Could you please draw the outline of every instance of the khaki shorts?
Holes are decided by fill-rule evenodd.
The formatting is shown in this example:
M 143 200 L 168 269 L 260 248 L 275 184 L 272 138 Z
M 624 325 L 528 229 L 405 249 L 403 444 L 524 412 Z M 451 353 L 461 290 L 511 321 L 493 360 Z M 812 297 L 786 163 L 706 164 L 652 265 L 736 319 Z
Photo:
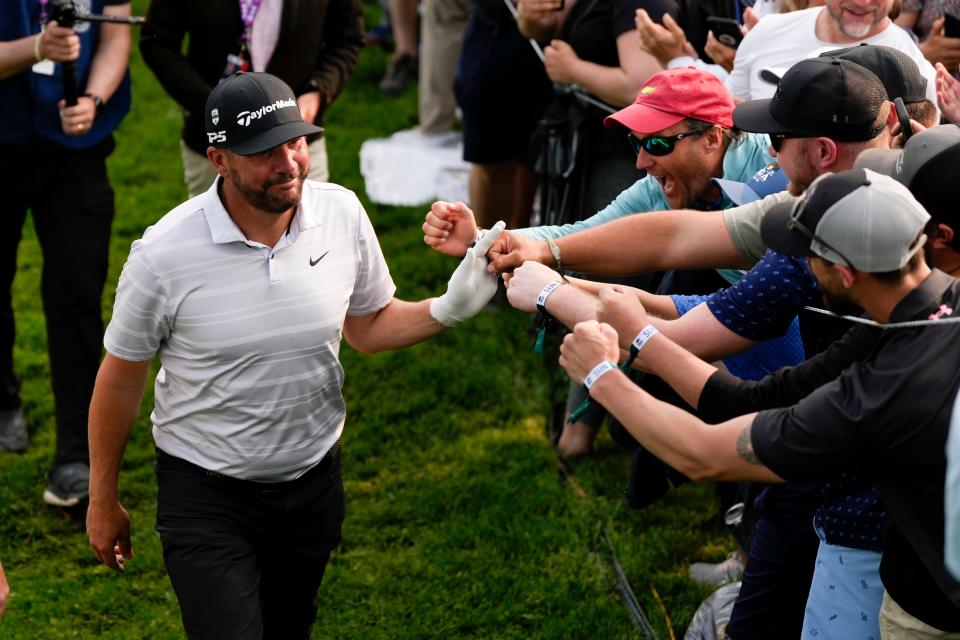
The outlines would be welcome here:
M 960 633 L 942 631 L 923 622 L 913 616 L 900 607 L 885 591 L 879 617 L 879 625 L 882 640 L 909 640 L 960 639 Z
M 184 178 L 190 199 L 208 190 L 218 174 L 206 156 L 197 153 L 190 149 L 180 140 L 184 171 Z M 329 180 L 328 162 L 324 136 L 313 142 L 308 146 L 310 157 L 309 179 L 324 182 Z

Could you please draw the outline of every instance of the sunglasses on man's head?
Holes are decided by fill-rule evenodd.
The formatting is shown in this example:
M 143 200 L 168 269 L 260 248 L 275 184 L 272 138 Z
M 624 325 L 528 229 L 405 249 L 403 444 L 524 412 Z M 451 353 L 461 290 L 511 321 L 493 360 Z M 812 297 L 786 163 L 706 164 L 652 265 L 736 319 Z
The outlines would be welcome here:
M 651 156 L 664 156 L 673 152 L 678 142 L 684 138 L 701 134 L 713 128 L 713 125 L 696 129 L 694 129 L 671 136 L 652 136 L 644 138 L 639 138 L 632 131 L 627 134 L 628 139 L 635 154 L 639 155 L 640 151 L 643 150 Z
M 824 240 L 800 221 L 807 198 L 805 196 L 797 199 L 794 204 L 789 218 L 787 224 L 787 229 L 798 231 L 813 242 L 816 242 L 835 254 L 852 270 L 857 270 L 843 253 L 838 250 Z

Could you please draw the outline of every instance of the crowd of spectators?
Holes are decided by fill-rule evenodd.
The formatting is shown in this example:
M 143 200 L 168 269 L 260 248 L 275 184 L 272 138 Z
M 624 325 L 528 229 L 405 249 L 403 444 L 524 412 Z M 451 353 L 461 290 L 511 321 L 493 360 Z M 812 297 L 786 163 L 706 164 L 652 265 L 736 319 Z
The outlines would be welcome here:
M 816 2 L 716 0 L 390 0 L 394 49 L 379 89 L 396 96 L 419 77 L 421 130 L 427 135 L 462 128 L 471 204 L 435 202 L 423 222 L 424 242 L 445 254 L 480 259 L 471 248 L 502 218 L 509 230 L 486 237 L 488 272 L 502 274 L 511 306 L 567 328 L 559 362 L 572 379 L 566 424 L 556 443 L 560 455 L 587 455 L 604 419 L 616 441 L 630 450 L 631 505 L 647 505 L 679 481 L 718 481 L 724 507 L 743 508 L 734 558 L 691 574 L 707 582 L 739 581 L 739 593 L 724 634 L 730 638 L 960 638 L 960 417 L 956 402 L 960 372 L 952 358 L 960 293 L 960 226 L 953 189 L 960 173 L 960 57 L 960 7 L 950 2 L 843 0 Z M 42 292 L 56 408 L 57 446 L 43 497 L 48 504 L 69 509 L 87 500 L 90 473 L 86 422 L 102 345 L 101 303 L 114 205 L 106 168 L 114 131 L 128 112 L 130 26 L 84 22 L 61 27 L 46 0 L 8 0 L 0 24 L 0 147 L 8 214 L 0 258 L 0 451 L 23 452 L 29 443 L 13 361 L 14 327 L 10 295 L 21 228 L 29 210 L 45 255 Z M 209 191 L 219 172 L 207 156 L 220 143 L 207 99 L 219 82 L 239 72 L 270 72 L 289 86 L 308 131 L 309 179 L 329 180 L 322 116 L 349 80 L 364 42 L 360 0 L 151 0 L 138 40 L 143 59 L 183 112 L 181 143 L 185 187 L 192 197 Z M 131 7 L 122 0 L 91 0 L 88 11 L 126 17 Z M 0 565 L 0 617 L 10 591 Z M 535 198 L 548 179 L 560 198 Z
M 738 486 L 749 528 L 744 540 L 741 588 L 725 632 L 732 638 L 953 637 L 960 632 L 960 586 L 943 562 L 956 540 L 944 536 L 945 447 L 957 382 L 947 356 L 956 293 L 955 210 L 950 194 L 960 130 L 950 123 L 957 85 L 942 63 L 957 65 L 890 19 L 890 2 L 831 3 L 760 17 L 750 10 L 735 52 L 708 32 L 706 42 L 694 43 L 688 17 L 636 11 L 637 43 L 665 68 L 643 84 L 633 104 L 605 118 L 606 126 L 630 138 L 640 179 L 592 216 L 584 209 L 581 221 L 506 231 L 490 249 L 491 269 L 504 274 L 512 306 L 548 317 L 573 331 L 564 341 L 561 364 L 609 414 L 607 421 L 616 442 L 632 435 L 634 483 L 654 477 L 636 464 L 667 463 L 672 479 L 751 481 Z M 423 224 L 427 245 L 460 256 L 480 232 L 470 209 L 461 203 L 435 203 Z M 704 296 L 663 288 L 653 291 L 593 282 L 572 275 L 624 276 L 660 271 L 673 276 L 711 268 L 728 280 Z M 586 435 L 578 412 L 557 442 L 562 454 L 588 452 L 594 434 Z M 922 394 L 931 400 L 922 411 L 907 398 Z M 707 578 L 731 579 L 730 562 Z M 649 382 L 652 374 L 672 389 L 671 396 Z M 761 140 L 750 155 L 753 135 Z

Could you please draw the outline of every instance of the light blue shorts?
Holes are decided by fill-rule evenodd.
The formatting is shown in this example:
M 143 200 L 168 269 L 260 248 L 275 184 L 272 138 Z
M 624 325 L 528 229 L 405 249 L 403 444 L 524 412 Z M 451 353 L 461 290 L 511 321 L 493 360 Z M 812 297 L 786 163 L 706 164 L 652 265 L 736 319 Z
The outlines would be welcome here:
M 821 539 L 813 577 L 805 611 L 802 639 L 810 640 L 881 640 L 878 619 L 884 591 L 879 575 L 880 553 L 827 544 Z

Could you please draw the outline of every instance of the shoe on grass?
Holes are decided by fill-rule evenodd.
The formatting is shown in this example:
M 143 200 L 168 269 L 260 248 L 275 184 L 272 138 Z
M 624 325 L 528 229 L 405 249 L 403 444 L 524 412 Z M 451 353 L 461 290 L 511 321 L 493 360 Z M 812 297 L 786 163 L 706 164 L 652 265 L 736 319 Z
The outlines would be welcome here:
M 22 410 L 19 406 L 18 408 L 0 411 L 0 451 L 13 452 L 21 453 L 27 450 L 28 442 L 28 436 Z
M 383 93 L 393 96 L 402 93 L 409 84 L 417 79 L 418 75 L 418 59 L 408 54 L 403 53 L 391 60 L 383 78 L 379 84 L 379 88 Z
M 745 562 L 739 551 L 734 551 L 723 561 L 719 563 L 708 563 L 702 562 L 689 565 L 689 575 L 691 579 L 699 584 L 717 586 L 721 586 L 735 582 L 741 578 L 745 567 Z
M 46 504 L 61 507 L 73 507 L 88 498 L 88 491 L 90 470 L 88 464 L 81 462 L 73 462 L 56 467 L 50 472 L 48 484 L 43 493 L 43 499 Z

